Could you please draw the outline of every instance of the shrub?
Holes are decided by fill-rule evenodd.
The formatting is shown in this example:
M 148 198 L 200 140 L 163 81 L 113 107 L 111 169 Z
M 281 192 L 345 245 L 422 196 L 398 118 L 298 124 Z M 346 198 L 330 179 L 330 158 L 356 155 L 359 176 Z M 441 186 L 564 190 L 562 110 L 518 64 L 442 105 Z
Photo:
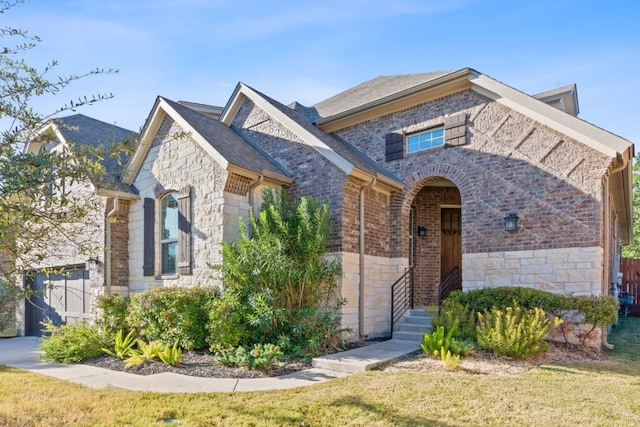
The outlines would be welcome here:
M 454 299 L 447 299 L 443 304 L 437 316 L 433 320 L 433 327 L 441 326 L 448 330 L 453 329 L 453 337 L 464 339 L 475 339 L 476 313 L 470 308 Z
M 569 304 L 572 309 L 576 310 L 584 316 L 583 323 L 590 326 L 582 329 L 578 328 L 576 336 L 578 340 L 578 345 L 584 350 L 588 349 L 590 342 L 597 338 L 598 329 L 603 329 L 614 323 L 619 306 L 618 299 L 612 296 L 597 297 L 595 296 L 574 296 L 568 298 L 570 302 Z M 566 322 L 568 326 L 562 325 L 560 329 L 565 339 L 565 343 L 569 342 L 567 331 L 570 322 Z
M 129 353 L 129 358 L 126 359 L 124 368 L 127 369 L 158 357 L 166 349 L 166 345 L 159 341 L 151 341 L 148 343 L 143 340 L 139 339 L 135 341 L 139 349 L 132 349 Z
M 488 311 L 493 308 L 504 309 L 515 304 L 524 309 L 542 308 L 546 312 L 554 314 L 569 308 L 570 302 L 566 296 L 529 288 L 515 287 L 499 287 L 497 288 L 486 288 L 468 291 L 469 292 L 456 291 L 452 292 L 447 299 L 447 303 L 457 303 L 477 313 Z
M 100 296 L 96 301 L 95 306 L 97 310 L 96 324 L 101 332 L 108 337 L 117 335 L 117 331 L 129 329 L 126 320 L 129 302 L 129 298 L 116 295 L 111 295 L 109 296 Z
M 177 341 L 180 347 L 189 350 L 207 348 L 209 315 L 213 302 L 219 298 L 218 288 L 206 287 L 183 288 L 179 287 L 164 287 L 135 294 L 130 297 L 129 310 L 127 317 L 127 322 L 132 328 L 136 328 L 140 336 L 144 337 L 149 341 L 159 341 L 167 345 L 171 345 Z
M 177 340 L 172 347 L 165 346 L 164 350 L 158 353 L 159 359 L 164 363 L 168 365 L 174 366 L 178 364 L 182 361 L 182 350 L 178 346 Z
M 224 285 L 223 303 L 214 307 L 210 314 L 210 340 L 213 348 L 230 348 L 239 344 L 245 347 L 251 347 L 255 344 L 282 342 L 286 354 L 311 356 L 341 344 L 343 331 L 340 327 L 340 308 L 345 302 L 337 296 L 337 280 L 341 272 L 340 264 L 326 256 L 328 240 L 330 235 L 329 221 L 330 217 L 329 205 L 304 197 L 297 203 L 290 202 L 286 191 L 267 190 L 263 194 L 263 204 L 259 216 L 250 216 L 251 236 L 247 231 L 244 224 L 240 223 L 241 237 L 236 244 L 223 244 L 223 263 L 215 267 L 221 274 Z M 231 319 L 220 317 L 233 312 Z
M 43 323 L 45 333 L 40 348 L 44 353 L 44 359 L 64 363 L 76 363 L 101 355 L 105 342 L 101 336 L 96 326 L 90 326 L 83 322 L 56 326 L 52 322 Z
M 273 344 L 255 344 L 251 350 L 247 350 L 247 348 L 240 346 L 235 349 L 222 351 L 218 354 L 217 359 L 219 363 L 230 366 L 242 366 L 251 369 L 265 369 L 270 367 L 276 363 L 279 358 L 283 356 L 283 354 L 279 347 Z
M 518 358 L 524 358 L 544 352 L 547 348 L 547 344 L 544 340 L 553 326 L 553 322 L 549 319 L 544 311 L 537 307 L 531 310 L 524 310 L 516 304 L 512 307 L 508 307 L 504 309 L 493 308 L 489 311 L 478 314 L 477 341 L 480 346 L 497 354 Z

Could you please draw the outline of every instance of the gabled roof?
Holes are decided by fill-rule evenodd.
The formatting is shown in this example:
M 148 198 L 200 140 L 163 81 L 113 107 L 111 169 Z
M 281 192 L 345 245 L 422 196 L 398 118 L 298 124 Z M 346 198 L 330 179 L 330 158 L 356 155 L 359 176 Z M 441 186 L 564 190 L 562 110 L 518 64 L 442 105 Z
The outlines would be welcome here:
M 314 105 L 307 108 L 315 113 L 316 117 L 310 117 L 313 121 L 338 115 L 346 112 L 385 98 L 389 96 L 394 96 L 403 92 L 450 73 L 452 71 L 440 71 L 434 72 L 403 75 L 380 76 L 365 82 L 329 98 Z
M 616 206 L 622 225 L 623 241 L 629 240 L 632 230 L 632 161 L 634 154 L 634 144 L 623 138 L 576 117 L 578 110 L 575 84 L 533 96 L 528 95 L 471 68 L 464 68 L 456 71 L 380 77 L 364 83 L 308 108 L 294 103 L 295 108 L 308 116 L 316 115 L 315 125 L 326 132 L 332 132 L 464 90 L 471 90 L 524 115 L 601 153 L 612 159 L 611 180 Z M 566 112 L 551 105 L 558 100 L 563 101 Z
M 192 138 L 226 170 L 236 170 L 240 172 L 249 172 L 256 175 L 262 175 L 273 180 L 283 183 L 291 183 L 291 174 L 275 161 L 221 122 L 215 119 L 163 97 L 158 97 L 143 129 L 141 139 L 137 149 L 127 165 L 123 174 L 124 182 L 129 184 L 133 182 L 151 145 L 161 123 L 165 116 L 169 116 L 179 124 L 184 131 L 189 133 Z
M 127 140 L 134 140 L 138 137 L 138 133 L 80 114 L 53 119 L 38 132 L 43 133 L 49 130 L 53 131 L 59 141 L 63 144 L 73 144 L 79 146 L 88 146 L 102 148 L 108 151 L 112 148 L 114 143 L 123 142 Z M 117 157 L 104 157 L 99 161 L 105 169 L 100 181 L 95 183 L 99 190 L 120 192 L 135 195 L 134 189 L 120 181 L 120 175 L 128 156 L 123 152 L 119 152 Z M 24 151 L 37 152 L 43 143 L 34 140 L 27 145 Z
M 315 126 L 305 114 L 284 105 L 240 82 L 235 90 L 220 119 L 224 123 L 230 126 L 245 97 L 249 99 L 281 124 L 300 138 L 303 143 L 313 148 L 347 175 L 353 176 L 358 180 L 370 181 L 375 177 L 380 187 L 395 191 L 400 190 L 404 187 L 402 181 L 393 174 L 374 162 L 363 153 L 356 149 L 347 142 L 328 134 Z

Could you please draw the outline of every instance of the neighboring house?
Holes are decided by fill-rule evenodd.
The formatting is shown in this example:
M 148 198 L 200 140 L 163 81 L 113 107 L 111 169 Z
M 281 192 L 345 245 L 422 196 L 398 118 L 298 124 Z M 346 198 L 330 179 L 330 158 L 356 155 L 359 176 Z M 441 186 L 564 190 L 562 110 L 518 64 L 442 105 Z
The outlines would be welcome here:
M 341 294 L 348 300 L 343 310 L 343 324 L 360 337 L 388 335 L 391 328 L 391 286 L 413 265 L 413 301 L 416 306 L 437 304 L 440 284 L 447 276 L 464 290 L 501 286 L 520 286 L 579 295 L 605 295 L 617 277 L 620 245 L 629 242 L 632 230 L 631 175 L 634 148 L 631 142 L 577 118 L 577 93 L 574 85 L 532 96 L 523 93 L 470 68 L 457 71 L 378 77 L 310 107 L 296 103 L 286 106 L 240 82 L 223 109 L 200 104 L 176 103 L 159 96 L 141 132 L 139 145 L 119 177 L 124 189 L 136 189 L 138 200 L 124 190 L 107 200 L 118 200 L 120 219 L 128 221 L 128 246 L 128 272 L 113 279 L 133 293 L 156 286 L 219 284 L 208 265 L 221 262 L 221 243 L 235 240 L 239 235 L 238 219 L 259 208 L 261 188 L 286 186 L 295 198 L 306 195 L 331 202 L 332 220 L 331 252 L 342 262 Z M 506 232 L 505 222 L 517 217 L 516 229 Z
M 81 196 L 90 214 L 80 223 L 69 226 L 74 236 L 72 241 L 65 235 L 52 235 L 47 243 L 50 248 L 50 256 L 41 261 L 32 263 L 33 270 L 24 276 L 25 285 L 37 292 L 30 301 L 26 301 L 19 324 L 21 331 L 27 335 L 41 335 L 41 321 L 51 320 L 56 324 L 90 318 L 92 305 L 96 297 L 105 293 L 128 293 L 128 257 L 126 243 L 128 239 L 128 218 L 122 215 L 123 210 L 119 207 L 139 198 L 134 189 L 121 183 L 119 177 L 125 157 L 122 153 L 117 157 L 105 157 L 99 162 L 104 166 L 105 173 L 99 182 L 78 183 L 64 187 L 69 196 Z M 51 135 L 46 139 L 35 139 L 25 147 L 25 151 L 36 153 L 41 151 L 58 152 L 69 148 L 71 143 L 76 146 L 89 145 L 108 149 L 114 144 L 137 138 L 137 133 L 79 114 L 51 120 L 39 131 L 38 135 Z M 90 251 L 83 254 L 82 249 Z

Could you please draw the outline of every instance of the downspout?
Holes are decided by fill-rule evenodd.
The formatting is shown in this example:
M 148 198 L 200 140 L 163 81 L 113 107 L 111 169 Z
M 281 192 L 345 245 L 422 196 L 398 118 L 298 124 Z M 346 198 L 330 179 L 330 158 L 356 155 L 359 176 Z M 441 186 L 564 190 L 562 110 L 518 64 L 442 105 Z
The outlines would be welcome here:
M 249 193 L 248 198 L 250 214 L 254 215 L 255 217 L 255 205 L 254 207 L 255 199 L 254 192 L 255 188 L 256 188 L 263 183 L 264 179 L 264 176 L 265 175 L 261 174 L 256 182 L 250 185 L 248 193 Z M 249 226 L 249 234 L 251 237 L 252 231 L 250 225 Z
M 604 236 L 604 259 L 606 286 L 608 290 L 612 277 L 612 271 L 608 268 L 611 264 L 609 247 L 611 244 L 611 238 L 609 235 L 609 231 L 611 227 L 610 208 L 610 192 L 609 188 L 612 175 L 623 170 L 627 165 L 628 161 L 623 161 L 621 165 L 612 169 L 608 175 L 606 180 L 606 184 L 604 190 L 604 198 L 603 202 L 604 206 L 603 218 Z M 611 350 L 615 347 L 608 342 L 608 332 L 605 327 L 602 332 L 602 346 L 610 350 Z
M 114 197 L 114 201 L 112 210 L 107 213 L 106 230 L 107 250 L 105 262 L 106 288 L 105 292 L 107 296 L 111 296 L 111 288 L 112 274 L 111 270 L 112 260 L 111 230 L 111 218 L 115 215 L 119 208 L 119 197 Z
M 374 177 L 370 183 L 360 189 L 359 196 L 359 279 L 359 311 L 359 325 L 358 323 L 359 337 L 362 341 L 365 337 L 363 333 L 364 325 L 364 312 L 365 302 L 364 295 L 365 255 L 365 231 L 364 208 L 364 193 L 376 184 L 378 178 Z

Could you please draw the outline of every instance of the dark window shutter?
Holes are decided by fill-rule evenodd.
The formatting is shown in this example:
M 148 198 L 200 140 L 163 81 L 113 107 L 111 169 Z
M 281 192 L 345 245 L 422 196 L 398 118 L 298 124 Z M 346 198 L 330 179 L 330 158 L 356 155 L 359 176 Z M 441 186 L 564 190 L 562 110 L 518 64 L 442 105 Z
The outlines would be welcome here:
M 180 191 L 178 198 L 178 209 L 179 213 L 178 220 L 178 260 L 177 269 L 179 274 L 186 275 L 192 274 L 191 241 L 191 226 L 192 220 L 191 209 L 191 187 L 187 186 Z
M 456 115 L 445 118 L 445 146 L 453 147 L 454 146 L 460 146 L 466 144 L 466 113 L 461 113 Z
M 143 243 L 144 247 L 143 264 L 143 276 L 152 276 L 156 273 L 154 272 L 155 252 L 155 244 L 154 240 L 155 230 L 155 200 L 151 198 L 144 198 L 144 224 Z
M 403 157 L 404 147 L 404 139 L 403 134 L 394 133 L 390 133 L 385 136 L 386 144 L 385 143 L 386 151 L 385 149 L 386 157 L 386 162 L 390 161 L 404 158 Z

